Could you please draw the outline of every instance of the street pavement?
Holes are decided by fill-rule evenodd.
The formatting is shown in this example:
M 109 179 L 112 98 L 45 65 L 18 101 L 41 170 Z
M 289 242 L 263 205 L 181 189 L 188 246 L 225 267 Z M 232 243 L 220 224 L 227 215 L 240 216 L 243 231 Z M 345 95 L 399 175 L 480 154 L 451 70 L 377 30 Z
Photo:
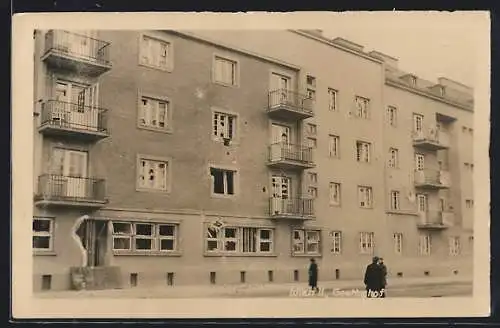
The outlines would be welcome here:
M 255 284 L 223 285 L 159 286 L 126 288 L 121 289 L 86 291 L 47 291 L 36 293 L 36 297 L 49 298 L 139 298 L 146 299 L 169 298 L 205 298 L 209 297 L 224 298 L 280 298 L 299 297 L 303 298 L 318 297 L 334 297 L 355 298 L 364 296 L 364 288 L 360 280 L 337 280 L 331 281 L 319 282 L 320 292 L 314 296 L 307 288 L 307 283 L 277 283 Z M 398 278 L 389 279 L 385 297 L 463 297 L 472 296 L 472 277 L 456 276 L 446 277 Z

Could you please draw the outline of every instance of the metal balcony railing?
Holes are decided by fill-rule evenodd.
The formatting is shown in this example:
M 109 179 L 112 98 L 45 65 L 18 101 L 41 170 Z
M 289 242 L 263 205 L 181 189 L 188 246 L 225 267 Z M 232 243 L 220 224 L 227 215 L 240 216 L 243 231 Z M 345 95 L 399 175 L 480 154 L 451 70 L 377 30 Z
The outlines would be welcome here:
M 300 145 L 291 144 L 279 142 L 280 143 L 275 143 L 269 146 L 269 158 L 270 162 L 283 161 L 287 161 L 298 162 L 308 164 L 313 164 L 313 151 L 311 147 Z
M 38 177 L 38 193 L 36 197 L 37 200 L 61 201 L 78 202 L 106 202 L 105 179 L 70 176 L 51 174 L 45 174 Z
M 66 102 L 55 100 L 50 100 L 42 103 L 41 116 L 41 126 L 49 125 L 49 126 L 89 132 L 107 133 L 107 110 L 102 108 L 80 104 Z
M 107 66 L 111 65 L 109 57 L 109 53 L 110 43 L 102 40 L 95 39 L 85 35 L 62 30 L 51 30 L 46 33 L 45 40 L 45 53 L 53 51 L 59 53 L 61 53 L 74 58 L 98 63 L 98 64 Z
M 269 92 L 268 99 L 268 103 L 269 109 L 272 109 L 282 107 L 286 107 L 291 109 L 295 111 L 305 113 L 303 114 L 313 115 L 313 103 L 311 98 L 304 94 L 289 90 L 285 89 L 278 89 Z
M 279 198 L 271 197 L 269 201 L 270 207 L 270 215 L 274 217 L 285 217 L 289 216 L 294 217 L 299 217 L 314 216 L 314 199 L 310 198 Z

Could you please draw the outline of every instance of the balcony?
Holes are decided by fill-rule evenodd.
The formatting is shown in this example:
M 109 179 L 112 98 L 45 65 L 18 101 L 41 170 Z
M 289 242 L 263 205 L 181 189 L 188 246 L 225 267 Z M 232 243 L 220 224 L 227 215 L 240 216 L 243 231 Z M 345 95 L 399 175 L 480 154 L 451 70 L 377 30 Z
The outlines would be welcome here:
M 109 57 L 110 43 L 105 41 L 92 38 L 88 36 L 61 30 L 51 30 L 46 33 L 45 40 L 45 51 L 42 60 L 46 62 L 52 68 L 68 70 L 80 74 L 96 77 L 110 70 L 112 66 Z
M 269 201 L 270 211 L 270 217 L 274 219 L 290 219 L 301 220 L 312 219 L 314 216 L 314 199 L 310 198 L 276 198 L 272 197 Z
M 431 151 L 441 150 L 449 148 L 450 144 L 450 139 L 448 134 L 444 132 L 440 131 L 436 128 L 432 128 L 425 131 L 413 132 L 413 143 L 414 147 Z
M 435 170 L 426 169 L 422 170 L 416 170 L 414 177 L 414 184 L 416 188 L 429 189 L 445 189 L 450 188 L 450 176 L 449 172 L 440 170 Z
M 446 229 L 453 226 L 454 217 L 454 213 L 450 212 L 436 211 L 428 211 L 419 213 L 419 220 L 416 226 L 420 229 L 435 230 L 441 230 Z
M 35 205 L 40 206 L 64 206 L 81 207 L 98 208 L 104 206 L 107 202 L 105 188 L 105 179 L 66 176 L 62 175 L 45 174 L 38 177 L 38 192 L 35 196 Z
M 310 118 L 314 116 L 312 99 L 306 95 L 284 89 L 269 91 L 268 98 L 268 106 L 267 111 L 270 117 L 281 120 L 290 120 L 295 121 Z
M 312 148 L 306 146 L 289 144 L 285 143 L 276 143 L 269 146 L 269 159 L 268 166 L 274 168 L 278 169 L 291 170 L 298 170 L 311 168 L 315 167 L 312 156 Z
M 41 116 L 41 122 L 39 128 L 39 132 L 46 135 L 57 136 L 67 136 L 89 140 L 97 140 L 105 138 L 109 136 L 107 128 L 107 110 L 95 107 L 53 100 L 42 103 Z

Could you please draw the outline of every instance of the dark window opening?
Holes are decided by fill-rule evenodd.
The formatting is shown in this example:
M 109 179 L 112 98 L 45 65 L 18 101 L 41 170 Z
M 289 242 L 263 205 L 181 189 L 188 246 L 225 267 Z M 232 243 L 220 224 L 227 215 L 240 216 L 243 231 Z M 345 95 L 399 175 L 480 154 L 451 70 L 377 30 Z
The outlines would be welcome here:
M 340 270 L 339 269 L 335 269 L 335 278 L 336 280 L 340 279 Z
M 138 274 L 136 273 L 131 273 L 130 276 L 130 284 L 132 287 L 136 287 L 138 283 Z
M 398 272 L 397 275 L 397 277 L 403 277 L 403 272 Z
M 294 278 L 294 281 L 297 281 L 295 282 L 299 281 L 299 272 L 298 270 L 294 270 L 293 274 Z
M 241 271 L 240 274 L 240 281 L 241 283 L 245 283 L 246 281 L 246 273 L 245 271 Z
M 430 274 L 430 272 L 428 271 L 424 271 L 424 275 L 427 276 L 431 275 Z
M 216 272 L 210 272 L 210 283 L 212 284 L 216 284 Z
M 167 275 L 167 285 L 169 286 L 173 286 L 174 284 L 174 273 L 172 272 L 168 272 Z
M 41 289 L 44 290 L 49 290 L 51 289 L 52 277 L 51 275 L 42 275 L 42 284 Z
M 270 270 L 268 272 L 268 280 L 269 282 L 273 282 L 274 280 L 273 272 L 274 271 Z
M 211 174 L 213 178 L 213 189 L 214 193 L 220 194 L 224 194 L 224 171 L 217 169 L 211 168 Z

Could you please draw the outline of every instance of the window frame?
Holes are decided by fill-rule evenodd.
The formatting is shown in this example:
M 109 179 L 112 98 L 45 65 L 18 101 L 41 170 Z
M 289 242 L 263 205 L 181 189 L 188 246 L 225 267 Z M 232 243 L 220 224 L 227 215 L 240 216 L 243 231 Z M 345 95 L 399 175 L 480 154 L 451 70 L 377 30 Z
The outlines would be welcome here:
M 341 192 L 341 183 L 333 181 L 329 183 L 329 205 L 333 206 L 337 206 L 337 207 L 341 206 L 342 197 Z M 337 191 L 338 199 L 336 202 L 332 197 L 332 185 Z
M 394 211 L 402 210 L 401 209 L 401 194 L 399 190 L 391 190 L 390 193 L 390 209 Z
M 449 236 L 448 242 L 449 248 L 449 255 L 452 256 L 457 256 L 461 255 L 461 241 L 460 236 Z
M 369 186 L 366 186 L 358 185 L 358 204 L 359 208 L 368 209 L 372 209 L 373 207 L 373 188 Z M 363 194 L 368 197 L 364 200 L 367 204 L 362 206 L 362 202 L 360 198 L 361 194 Z
M 292 243 L 291 248 L 292 256 L 322 256 L 322 246 L 321 229 L 309 228 L 305 229 L 301 228 L 293 228 L 291 235 Z M 302 247 L 300 251 L 295 251 L 295 245 L 301 243 L 296 243 L 294 236 L 297 231 L 302 238 L 303 239 L 298 239 L 302 241 Z M 308 244 L 317 244 L 317 252 L 308 252 Z M 317 234 L 318 239 L 311 242 L 307 237 L 310 232 Z
M 275 228 L 260 226 L 248 226 L 228 225 L 214 230 L 216 233 L 216 237 L 208 237 L 208 232 L 212 227 L 207 223 L 204 228 L 204 247 L 205 255 L 222 256 L 228 255 L 237 256 L 265 256 L 274 255 L 275 233 Z M 255 251 L 244 251 L 244 229 L 251 229 L 252 232 L 255 232 Z M 226 241 L 230 241 L 235 243 L 235 250 L 226 250 Z M 226 237 L 226 229 L 234 229 L 235 233 L 234 237 Z M 269 239 L 261 238 L 261 231 L 269 231 Z M 209 242 L 216 242 L 217 248 L 210 250 L 208 246 Z M 263 243 L 269 244 L 269 251 L 263 251 L 261 247 Z
M 398 123 L 398 108 L 395 106 L 390 105 L 387 107 L 388 123 L 389 125 L 393 127 L 397 127 Z
M 361 140 L 356 140 L 356 151 L 355 153 L 356 157 L 356 161 L 359 163 L 371 163 L 372 142 L 369 142 Z M 366 160 L 362 160 L 362 158 L 366 158 Z
M 234 87 L 236 88 L 240 86 L 240 61 L 233 56 L 224 53 L 213 53 L 212 59 L 211 72 L 211 77 L 212 83 L 227 87 Z M 222 81 L 217 80 L 217 75 L 216 70 L 217 64 L 217 60 L 221 60 L 227 62 L 231 62 L 233 65 L 233 83 L 229 83 Z
M 32 219 L 32 226 L 34 222 L 36 220 L 44 221 L 48 221 L 49 223 L 49 231 L 47 232 L 43 232 L 41 231 L 35 232 L 32 227 L 32 248 L 33 252 L 38 253 L 45 253 L 54 252 L 54 246 L 55 224 L 55 218 L 51 217 L 35 216 Z M 48 237 L 49 239 L 49 247 L 47 248 L 37 248 L 33 246 L 33 240 L 37 237 Z
M 138 54 L 138 65 L 141 66 L 159 70 L 167 72 L 172 72 L 174 68 L 174 43 L 172 39 L 166 35 L 159 35 L 156 33 L 139 33 L 138 46 L 139 49 Z M 144 51 L 143 46 L 143 42 L 144 38 L 149 38 L 149 39 L 160 43 L 164 43 L 168 45 L 168 50 L 165 67 L 159 66 L 154 64 L 148 63 L 143 62 L 143 55 Z
M 392 147 L 390 148 L 389 149 L 389 168 L 398 169 L 399 167 L 399 150 L 396 148 Z
M 333 88 L 328 87 L 328 105 L 329 111 L 334 112 L 338 112 L 338 90 Z M 333 105 L 332 102 L 332 95 L 334 95 L 333 98 Z
M 213 164 L 209 164 L 208 169 L 208 173 L 210 181 L 210 194 L 212 198 L 233 198 L 239 195 L 239 171 L 237 167 L 228 166 Z M 219 170 L 223 171 L 223 183 L 224 193 L 220 194 L 215 192 L 215 181 L 212 175 L 212 169 Z M 233 172 L 233 194 L 228 194 L 227 191 L 228 187 L 227 180 L 227 172 L 229 171 Z
M 211 107 L 211 139 L 216 142 L 224 143 L 224 139 L 229 139 L 231 144 L 235 145 L 239 143 L 239 131 L 240 125 L 239 127 L 240 116 L 238 113 L 221 108 L 217 107 Z M 232 138 L 227 138 L 226 136 L 222 137 L 219 134 L 219 130 L 215 131 L 215 115 L 223 115 L 227 118 L 224 122 L 225 129 L 224 134 L 229 134 L 229 119 L 231 118 L 233 119 L 232 126 L 232 132 L 231 130 Z M 219 128 L 219 124 L 220 120 L 218 118 L 217 124 L 217 128 Z M 217 135 L 214 133 L 217 132 Z
M 371 102 L 369 98 L 363 97 L 364 96 L 355 95 L 354 100 L 355 113 L 354 114 L 356 118 L 361 119 L 368 120 L 371 118 L 370 107 Z M 363 109 L 358 108 L 358 102 L 361 101 L 365 104 L 364 112 Z
M 432 252 L 432 238 L 430 234 L 426 233 L 427 234 L 420 234 L 419 237 L 419 255 L 424 256 L 430 256 Z
M 394 234 L 393 232 L 394 251 L 395 254 L 398 255 L 403 255 L 403 233 L 399 232 L 395 232 Z
M 376 233 L 372 232 L 363 231 L 359 233 L 359 250 L 360 254 L 372 254 L 374 253 L 375 245 L 375 234 Z M 363 244 L 367 245 L 365 246 L 367 247 L 363 247 Z
M 334 158 L 339 159 L 340 157 L 340 138 L 338 135 L 330 134 L 329 133 L 328 142 L 328 152 L 329 158 Z
M 338 255 L 342 254 L 342 232 L 340 231 L 332 231 L 330 234 L 332 238 L 332 246 L 331 253 L 334 254 Z
M 172 177 L 172 157 L 166 157 L 156 156 L 144 154 L 137 154 L 136 165 L 136 191 L 141 192 L 149 192 L 164 193 L 168 194 L 171 193 Z M 141 185 L 140 180 L 140 175 L 141 161 L 147 161 L 158 162 L 162 162 L 166 164 L 165 185 L 165 189 L 149 188 Z
M 173 116 L 173 105 L 172 101 L 170 97 L 152 94 L 143 92 L 144 91 L 139 90 L 138 93 L 137 118 L 137 128 L 139 129 L 165 133 L 173 133 L 173 124 L 172 120 Z M 142 124 L 141 119 L 142 115 L 147 116 L 147 113 L 142 113 L 143 109 L 143 100 L 144 98 L 157 104 L 156 108 L 158 118 L 159 120 L 159 103 L 162 102 L 166 103 L 165 111 L 166 110 L 164 121 L 165 119 L 165 126 L 163 127 Z
M 179 244 L 179 235 L 180 223 L 176 222 L 163 222 L 144 220 L 137 220 L 128 221 L 120 220 L 110 220 L 111 228 L 111 250 L 114 255 L 133 254 L 146 254 L 144 255 L 161 254 L 168 255 L 180 253 Z M 152 226 L 152 235 L 141 235 L 137 233 L 137 225 L 148 225 Z M 172 226 L 174 230 L 173 236 L 164 236 L 160 235 L 160 226 Z M 129 249 L 121 248 L 115 248 L 115 239 L 129 239 Z M 137 249 L 137 240 L 151 240 L 151 249 Z M 124 233 L 115 232 L 115 224 L 127 224 L 130 228 L 130 232 Z M 161 241 L 166 239 L 173 240 L 173 249 L 161 249 Z

